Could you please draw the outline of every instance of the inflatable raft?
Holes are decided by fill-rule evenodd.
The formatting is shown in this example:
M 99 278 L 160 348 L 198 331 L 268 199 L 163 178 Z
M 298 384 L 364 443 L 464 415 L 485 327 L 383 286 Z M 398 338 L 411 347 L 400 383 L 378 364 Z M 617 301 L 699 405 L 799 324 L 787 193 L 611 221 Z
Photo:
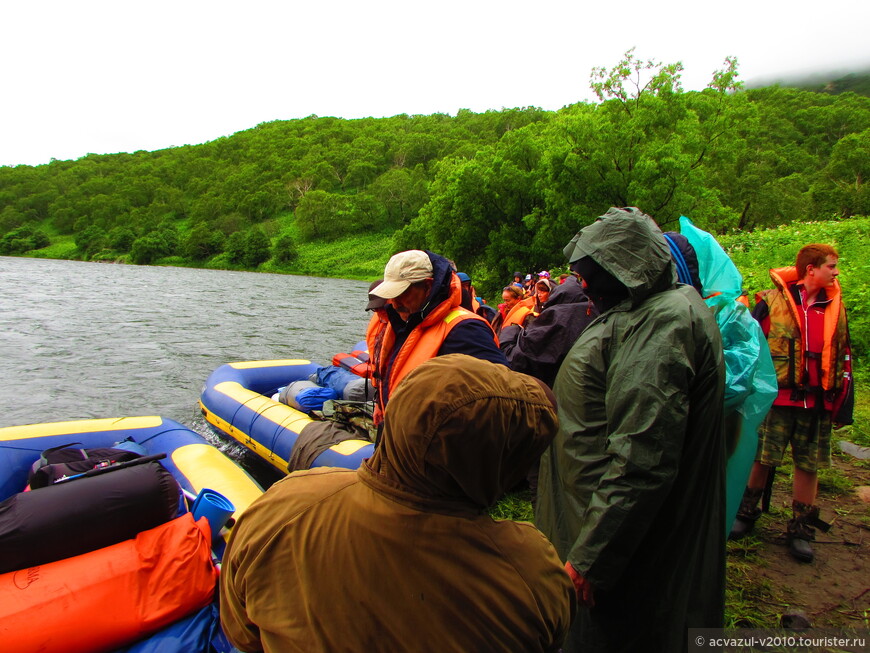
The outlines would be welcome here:
M 219 561 L 225 545 L 226 529 L 215 538 L 205 518 L 195 522 L 188 508 L 189 500 L 206 488 L 229 499 L 238 515 L 263 493 L 262 488 L 245 472 L 200 435 L 175 422 L 159 417 L 127 417 L 0 427 L 0 544 L 15 555 L 4 554 L 0 576 L 0 637 L 9 650 L 70 651 L 128 651 L 134 653 L 228 652 L 233 650 L 221 632 L 215 595 Z M 52 448 L 95 449 L 99 448 L 136 449 L 140 457 L 80 475 L 63 476 L 52 484 L 25 491 L 33 465 Z M 133 533 L 116 542 L 119 521 Z M 110 542 L 92 550 L 86 544 L 108 538 Z M 28 561 L 19 567 L 9 559 Z
M 205 419 L 217 433 L 240 443 L 282 473 L 286 473 L 295 447 L 306 434 L 304 430 L 316 422 L 303 412 L 273 399 L 280 389 L 295 381 L 305 381 L 322 367 L 307 360 L 273 360 L 229 363 L 217 368 L 207 379 L 200 400 L 200 408 Z M 325 449 L 314 458 L 309 467 L 329 466 L 355 469 L 372 454 L 374 446 L 371 441 L 362 439 L 347 439 Z

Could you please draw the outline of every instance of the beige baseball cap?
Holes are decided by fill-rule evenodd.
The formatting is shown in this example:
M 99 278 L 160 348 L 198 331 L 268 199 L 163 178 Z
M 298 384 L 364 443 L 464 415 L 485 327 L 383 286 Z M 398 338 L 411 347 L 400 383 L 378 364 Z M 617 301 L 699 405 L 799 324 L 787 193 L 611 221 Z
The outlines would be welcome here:
M 429 257 L 423 250 L 408 250 L 392 256 L 385 267 L 383 282 L 370 290 L 369 294 L 386 299 L 390 299 L 400 296 L 411 284 L 433 277 L 433 267 Z

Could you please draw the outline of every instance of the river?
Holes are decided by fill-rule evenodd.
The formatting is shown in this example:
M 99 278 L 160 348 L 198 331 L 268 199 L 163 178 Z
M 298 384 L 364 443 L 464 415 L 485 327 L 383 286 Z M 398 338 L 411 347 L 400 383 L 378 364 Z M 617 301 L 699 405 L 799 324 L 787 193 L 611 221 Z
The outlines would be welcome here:
M 365 310 L 368 282 L 258 273 L 91 263 L 74 261 L 0 257 L 0 426 L 78 419 L 159 414 L 204 433 L 208 430 L 196 406 L 205 379 L 216 368 L 227 362 L 300 357 L 328 365 L 334 353 L 348 350 L 363 338 L 369 315 Z

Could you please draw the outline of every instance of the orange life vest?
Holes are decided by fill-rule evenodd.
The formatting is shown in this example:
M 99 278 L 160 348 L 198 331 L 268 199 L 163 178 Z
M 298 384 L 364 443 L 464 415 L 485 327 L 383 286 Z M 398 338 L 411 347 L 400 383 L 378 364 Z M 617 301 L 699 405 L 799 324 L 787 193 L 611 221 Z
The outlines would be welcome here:
M 366 352 L 355 351 L 350 353 L 338 353 L 333 356 L 332 363 L 333 365 L 347 370 L 361 377 L 365 378 L 370 376 L 370 365 Z
M 522 325 L 529 314 L 533 311 L 536 299 L 533 295 L 516 303 L 508 312 L 505 316 L 501 326 L 503 328 L 512 324 Z
M 805 338 L 801 328 L 802 321 L 800 308 L 789 290 L 789 286 L 798 281 L 797 271 L 794 266 L 770 270 L 770 275 L 777 288 L 758 293 L 756 301 L 764 300 L 768 304 L 770 319 L 770 328 L 767 338 L 777 375 L 779 388 L 800 388 L 802 372 L 806 364 L 804 358 L 806 349 Z M 823 390 L 836 392 L 842 387 L 848 352 L 848 335 L 845 310 L 842 300 L 839 282 L 835 280 L 832 286 L 825 289 L 829 304 L 824 312 L 823 347 L 821 363 Z
M 375 412 L 375 422 L 379 423 L 382 418 L 384 389 L 387 397 L 392 393 L 404 377 L 423 362 L 435 357 L 452 329 L 465 320 L 480 320 L 493 330 L 486 319 L 460 306 L 461 294 L 461 286 L 458 278 L 454 273 L 452 279 L 448 298 L 432 310 L 417 327 L 412 330 L 393 359 L 392 366 L 387 379 L 387 371 L 395 341 L 395 334 L 384 311 L 376 311 L 372 317 L 367 330 L 366 339 L 371 360 L 373 385 L 378 391 L 378 400 Z M 493 332 L 493 341 L 498 346 L 498 339 Z M 388 382 L 384 388 L 384 378 Z

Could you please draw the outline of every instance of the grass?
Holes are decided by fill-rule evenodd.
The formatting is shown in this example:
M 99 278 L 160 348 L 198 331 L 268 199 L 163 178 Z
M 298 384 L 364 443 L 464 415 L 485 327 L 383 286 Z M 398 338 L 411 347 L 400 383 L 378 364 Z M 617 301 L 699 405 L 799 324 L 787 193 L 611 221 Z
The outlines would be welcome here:
M 531 502 L 531 493 L 528 489 L 523 491 L 513 492 L 507 494 L 494 506 L 489 511 L 490 516 L 494 519 L 498 519 L 518 521 L 534 522 L 534 515 Z
M 333 241 L 323 242 L 298 243 L 298 258 L 290 264 L 280 267 L 269 263 L 261 266 L 261 270 L 271 272 L 282 272 L 315 276 L 367 280 L 374 280 L 382 277 L 385 264 L 393 253 L 391 233 L 368 233 L 364 234 L 353 234 Z
M 759 557 L 760 541 L 754 534 L 737 541 L 729 541 L 727 545 L 726 572 L 725 623 L 726 628 L 767 628 L 772 623 L 779 623 L 779 619 L 790 603 L 788 596 L 776 587 L 767 579 L 760 576 L 756 569 L 765 562 Z
M 25 254 L 28 256 L 37 258 L 58 259 L 72 259 L 76 258 L 77 250 L 74 240 L 74 236 L 70 235 L 52 237 L 52 242 L 49 246 L 38 250 L 33 250 Z

